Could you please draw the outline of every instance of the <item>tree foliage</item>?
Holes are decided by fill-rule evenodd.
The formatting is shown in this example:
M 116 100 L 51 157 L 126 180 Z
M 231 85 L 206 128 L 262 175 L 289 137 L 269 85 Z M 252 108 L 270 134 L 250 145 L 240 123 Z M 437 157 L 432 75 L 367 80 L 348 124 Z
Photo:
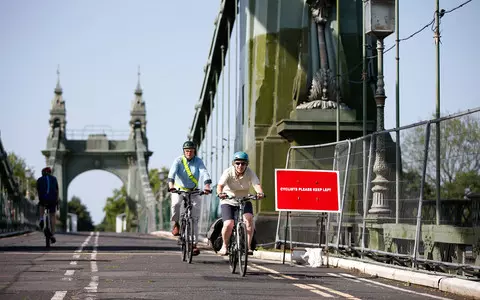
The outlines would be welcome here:
M 17 180 L 24 196 L 26 195 L 26 191 L 29 190 L 30 192 L 30 198 L 31 200 L 35 199 L 36 191 L 36 179 L 34 176 L 34 168 L 27 166 L 25 159 L 21 157 L 13 152 L 9 152 L 8 155 L 8 160 L 13 172 L 13 174 Z M 30 174 L 28 174 L 27 170 L 30 170 Z
M 478 113 L 464 116 L 440 122 L 440 176 L 441 194 L 442 198 L 459 199 L 463 198 L 465 189 L 469 188 L 474 191 L 480 192 L 478 184 L 480 176 L 480 122 Z M 421 178 L 425 152 L 426 131 L 424 126 L 420 126 L 407 131 L 402 138 L 402 157 L 406 171 L 403 175 L 416 173 Z M 430 129 L 429 147 L 426 174 L 426 183 L 429 189 L 435 186 L 436 178 L 436 137 L 437 125 L 432 123 Z M 427 195 L 431 196 L 428 191 Z
M 105 216 L 102 222 L 98 225 L 96 229 L 100 231 L 116 231 L 116 216 L 123 213 L 126 213 L 127 223 L 127 231 L 130 231 L 132 227 L 132 222 L 134 215 L 133 209 L 135 209 L 134 207 L 130 207 L 129 203 L 127 200 L 127 193 L 126 186 L 124 185 L 119 189 L 113 189 L 113 196 L 106 198 L 106 203 L 104 208 Z M 157 195 L 162 185 L 162 181 L 160 178 L 160 173 L 168 171 L 164 168 L 160 171 L 154 168 L 149 171 L 149 176 L 150 182 L 152 189 L 153 194 Z M 166 178 L 162 180 L 166 182 Z
M 69 213 L 73 213 L 77 215 L 77 230 L 80 231 L 90 231 L 94 230 L 94 226 L 91 217 L 90 213 L 82 202 L 80 198 L 76 196 L 72 196 L 72 197 L 68 203 L 68 211 Z

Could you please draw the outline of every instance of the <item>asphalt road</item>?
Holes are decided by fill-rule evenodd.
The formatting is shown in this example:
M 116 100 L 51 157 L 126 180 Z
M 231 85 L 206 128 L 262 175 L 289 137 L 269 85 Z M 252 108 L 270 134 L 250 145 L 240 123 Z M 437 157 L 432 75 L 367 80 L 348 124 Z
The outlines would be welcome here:
M 174 240 L 139 234 L 125 233 L 120 234 L 99 232 L 71 234 L 57 234 L 57 242 L 47 251 L 43 235 L 39 231 L 23 235 L 0 239 L 0 299 L 154 299 L 243 299 L 320 299 L 324 298 L 365 299 L 464 299 L 464 298 L 435 290 L 377 278 L 373 278 L 341 269 L 318 268 L 284 265 L 278 262 L 250 259 L 248 272 L 245 278 L 237 274 L 231 274 L 226 257 L 221 257 L 206 249 L 189 264 L 181 261 L 179 248 Z

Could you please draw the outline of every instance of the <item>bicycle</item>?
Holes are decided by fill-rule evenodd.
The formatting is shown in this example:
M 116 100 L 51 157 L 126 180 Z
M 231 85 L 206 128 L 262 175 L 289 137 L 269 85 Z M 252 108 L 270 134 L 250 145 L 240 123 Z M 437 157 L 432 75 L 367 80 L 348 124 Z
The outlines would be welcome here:
M 48 248 L 50 247 L 51 243 L 52 234 L 51 233 L 51 228 L 50 211 L 48 207 L 46 206 L 45 205 L 44 212 L 44 226 L 43 231 L 45 236 L 46 246 Z
M 207 193 L 198 189 L 188 191 L 178 190 L 172 191 L 172 193 L 176 193 L 183 196 L 184 211 L 180 214 L 180 237 L 179 239 L 181 247 L 182 255 L 182 261 L 188 261 L 188 264 L 192 262 L 193 253 L 194 237 L 193 219 L 192 212 L 192 206 L 191 195 L 203 195 Z
M 245 197 L 236 198 L 231 196 L 226 199 L 232 199 L 236 201 L 239 208 L 235 213 L 234 220 L 234 224 L 230 238 L 228 247 L 229 257 L 229 264 L 232 274 L 236 272 L 237 261 L 240 272 L 243 278 L 246 274 L 248 261 L 248 236 L 246 228 L 246 225 L 243 220 L 244 209 L 246 201 L 255 200 L 260 200 L 257 195 L 249 195 Z

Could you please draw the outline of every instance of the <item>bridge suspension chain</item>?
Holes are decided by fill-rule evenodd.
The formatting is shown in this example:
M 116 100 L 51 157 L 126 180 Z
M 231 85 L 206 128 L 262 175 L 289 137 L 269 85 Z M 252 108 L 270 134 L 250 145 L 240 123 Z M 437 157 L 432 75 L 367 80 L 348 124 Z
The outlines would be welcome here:
M 47 164 L 51 169 L 53 175 L 55 167 L 57 153 L 60 143 L 60 128 L 56 127 L 58 128 L 54 128 L 53 139 L 51 140 L 55 143 L 52 146 L 53 150 L 54 148 L 53 155 L 52 152 L 48 159 Z
M 151 187 L 147 168 L 146 164 L 145 155 L 147 151 L 146 147 L 142 139 L 142 134 L 141 129 L 136 129 L 135 132 L 136 148 L 137 164 L 139 176 L 142 188 L 142 192 L 144 197 L 144 202 L 142 206 L 142 211 L 145 215 L 146 221 L 145 231 L 150 232 L 155 230 L 155 198 Z

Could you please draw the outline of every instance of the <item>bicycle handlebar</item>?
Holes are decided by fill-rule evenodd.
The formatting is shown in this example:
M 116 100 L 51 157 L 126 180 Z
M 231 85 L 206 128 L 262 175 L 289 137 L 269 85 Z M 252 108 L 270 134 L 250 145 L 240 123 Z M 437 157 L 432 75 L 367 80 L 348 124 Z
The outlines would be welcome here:
M 264 193 L 262 198 L 258 198 L 258 194 L 255 195 L 249 194 L 247 196 L 243 197 L 227 196 L 227 197 L 223 199 L 231 199 L 235 200 L 239 202 L 245 202 L 251 200 L 260 200 L 266 197 Z
M 202 191 L 198 189 L 193 190 L 189 191 L 186 191 L 177 189 L 173 191 L 171 191 L 171 193 L 184 194 L 189 195 L 193 195 L 197 194 L 199 195 L 203 195 L 208 194 L 204 191 Z

